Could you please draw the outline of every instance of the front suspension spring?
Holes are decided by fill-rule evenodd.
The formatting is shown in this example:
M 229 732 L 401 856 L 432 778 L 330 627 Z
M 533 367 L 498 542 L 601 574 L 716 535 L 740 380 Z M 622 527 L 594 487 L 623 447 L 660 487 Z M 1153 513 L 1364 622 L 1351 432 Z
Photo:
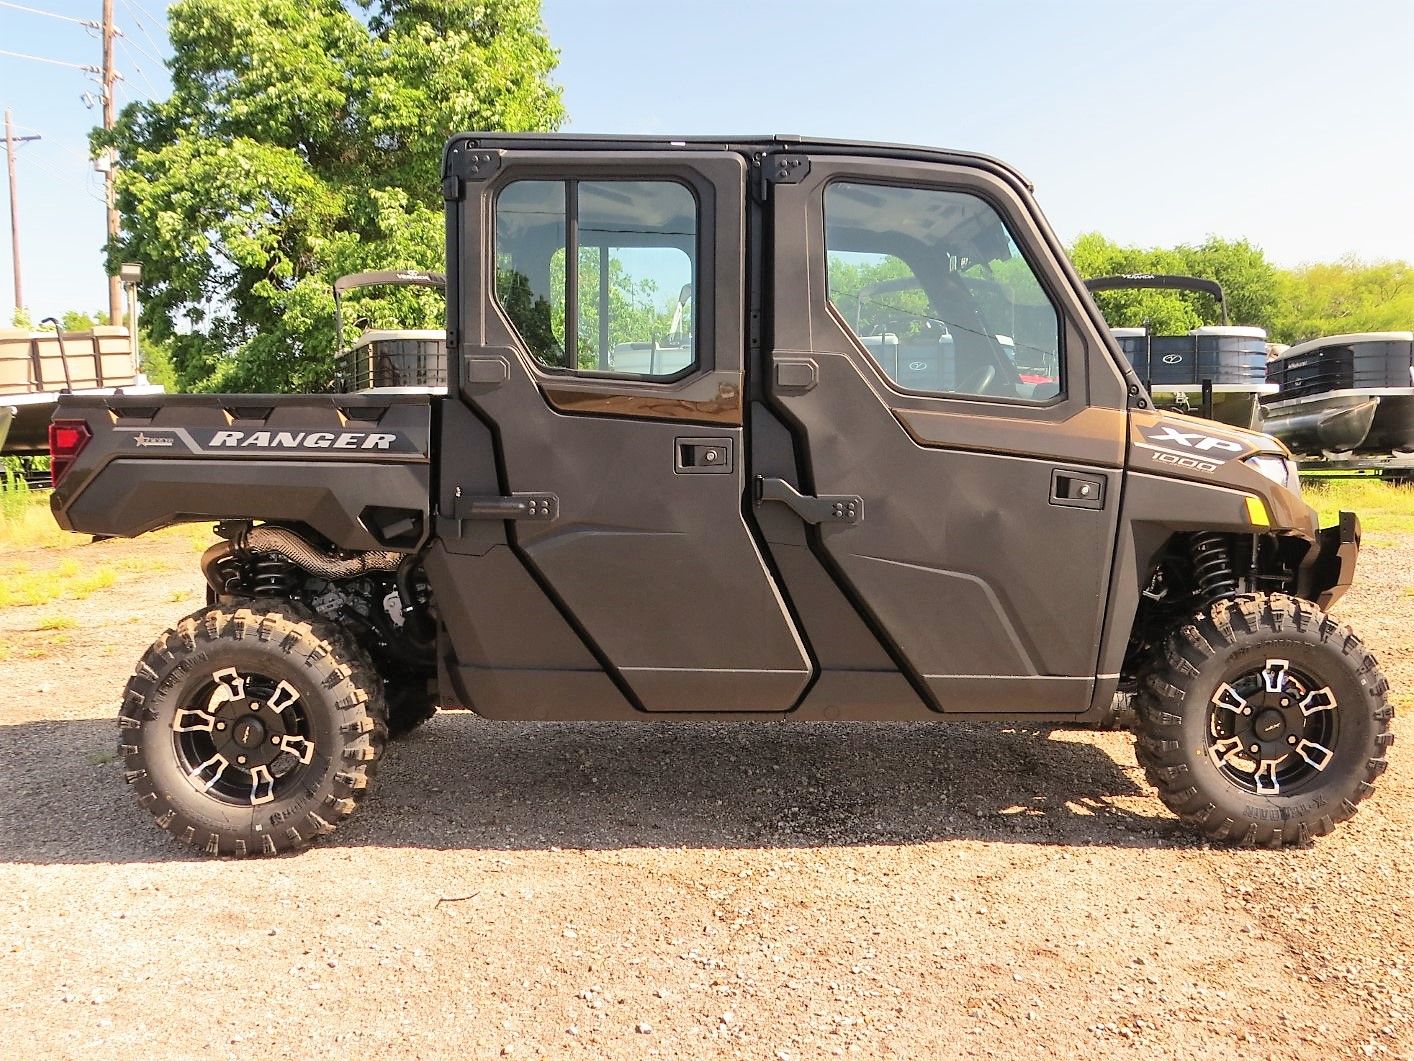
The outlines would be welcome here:
M 1232 562 L 1229 546 L 1225 536 L 1217 533 L 1198 533 L 1191 538 L 1191 553 L 1197 592 L 1204 608 L 1220 600 L 1228 599 L 1238 595 L 1238 582 Z

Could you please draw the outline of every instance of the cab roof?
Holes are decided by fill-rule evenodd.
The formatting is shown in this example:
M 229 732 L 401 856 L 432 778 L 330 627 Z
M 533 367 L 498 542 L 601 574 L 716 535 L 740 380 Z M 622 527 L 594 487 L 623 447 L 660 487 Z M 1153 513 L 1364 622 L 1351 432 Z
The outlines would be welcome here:
M 817 154 L 856 155 L 978 166 L 998 172 L 1034 192 L 1034 186 L 1017 169 L 997 158 L 981 153 L 904 144 L 809 137 L 793 134 L 733 136 L 680 136 L 530 132 L 526 133 L 490 132 L 466 132 L 454 135 L 445 147 L 443 161 L 443 176 L 450 176 L 449 159 L 453 150 L 465 147 L 516 150 L 641 150 L 647 148 L 668 151 L 716 150 L 751 154 L 777 152 L 801 152 Z

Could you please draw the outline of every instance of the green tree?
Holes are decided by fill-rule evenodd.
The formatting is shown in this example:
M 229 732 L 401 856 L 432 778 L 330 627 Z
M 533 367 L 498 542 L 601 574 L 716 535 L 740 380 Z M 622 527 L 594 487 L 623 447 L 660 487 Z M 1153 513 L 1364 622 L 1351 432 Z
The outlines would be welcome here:
M 1372 331 L 1408 331 L 1414 328 L 1414 266 L 1402 261 L 1367 263 L 1351 257 L 1338 262 L 1315 264 L 1282 273 L 1280 295 L 1272 330 L 1274 339 L 1291 344 L 1323 335 Z
M 1267 261 L 1261 250 L 1245 240 L 1231 241 L 1212 236 L 1200 245 L 1181 245 L 1171 248 L 1139 248 L 1119 245 L 1096 232 L 1081 235 L 1071 248 L 1071 257 L 1078 271 L 1087 279 L 1100 276 L 1139 273 L 1187 275 L 1216 280 L 1223 285 L 1228 301 L 1232 323 L 1270 328 L 1280 298 L 1278 270 Z M 1112 327 L 1140 327 L 1147 321 L 1156 334 L 1181 334 L 1201 325 L 1220 323 L 1221 312 L 1216 300 L 1202 293 L 1161 290 L 1136 289 L 1097 293 L 1096 300 Z
M 334 374 L 331 281 L 342 274 L 373 268 L 438 268 L 443 258 L 438 176 L 441 147 L 451 133 L 467 129 L 546 130 L 564 120 L 560 92 L 548 79 L 557 61 L 541 24 L 538 0 L 372 0 L 355 10 L 335 0 L 179 0 L 169 10 L 171 97 L 127 106 L 111 134 L 94 133 L 94 147 L 118 152 L 118 202 L 125 234 L 109 247 L 109 262 L 144 262 L 145 323 L 169 357 L 178 384 L 200 390 L 296 390 L 322 387 Z M 347 319 L 379 326 L 440 326 L 441 300 L 426 291 L 373 289 L 351 298 Z

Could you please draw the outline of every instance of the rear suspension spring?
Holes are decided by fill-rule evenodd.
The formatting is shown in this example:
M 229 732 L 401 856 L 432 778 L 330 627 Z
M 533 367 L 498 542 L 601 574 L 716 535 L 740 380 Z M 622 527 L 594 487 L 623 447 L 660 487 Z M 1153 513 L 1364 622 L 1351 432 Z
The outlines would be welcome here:
M 298 568 L 281 554 L 275 553 L 253 554 L 250 564 L 251 580 L 251 592 L 256 596 L 293 597 L 299 588 L 300 576 Z

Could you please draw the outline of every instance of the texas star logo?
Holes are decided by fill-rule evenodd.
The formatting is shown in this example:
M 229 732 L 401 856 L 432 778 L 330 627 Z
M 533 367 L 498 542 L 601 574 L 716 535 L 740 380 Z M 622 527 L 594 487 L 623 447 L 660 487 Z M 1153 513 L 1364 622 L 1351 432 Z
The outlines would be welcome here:
M 175 446 L 176 437 L 163 435 L 157 436 L 139 433 L 134 436 L 134 442 L 138 447 L 149 448 L 169 448 Z

